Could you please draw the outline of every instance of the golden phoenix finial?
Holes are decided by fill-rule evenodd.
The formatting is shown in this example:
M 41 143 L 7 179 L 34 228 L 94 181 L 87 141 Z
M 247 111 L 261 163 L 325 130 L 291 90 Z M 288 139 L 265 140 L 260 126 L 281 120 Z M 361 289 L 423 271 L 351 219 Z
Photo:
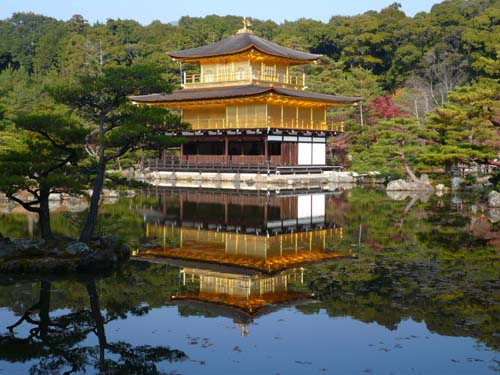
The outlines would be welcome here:
M 250 20 L 246 17 L 243 17 L 243 21 L 242 19 L 243 24 L 243 28 L 238 30 L 237 34 L 244 33 L 252 33 L 252 24 Z

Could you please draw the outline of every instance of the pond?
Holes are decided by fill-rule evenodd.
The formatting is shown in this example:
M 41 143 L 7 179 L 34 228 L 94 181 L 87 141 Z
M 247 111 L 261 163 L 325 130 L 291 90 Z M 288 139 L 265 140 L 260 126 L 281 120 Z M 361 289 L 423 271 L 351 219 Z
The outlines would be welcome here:
M 117 235 L 127 241 L 134 250 L 131 260 L 108 276 L 36 277 L 0 275 L 0 374 L 283 374 L 498 374 L 500 370 L 500 262 L 498 213 L 487 209 L 473 196 L 388 196 L 382 191 L 359 189 L 332 191 L 319 190 L 254 192 L 167 188 L 141 191 L 136 197 L 102 202 L 98 233 Z M 36 219 L 3 201 L 0 232 L 13 238 L 36 235 Z M 86 206 L 84 202 L 54 202 L 53 229 L 62 235 L 76 235 Z

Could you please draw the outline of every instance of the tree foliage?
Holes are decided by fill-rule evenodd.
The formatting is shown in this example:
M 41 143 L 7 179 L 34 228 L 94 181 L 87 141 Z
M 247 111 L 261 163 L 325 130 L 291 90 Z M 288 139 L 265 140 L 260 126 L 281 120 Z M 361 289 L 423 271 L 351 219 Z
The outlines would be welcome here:
M 87 295 L 77 295 L 83 298 L 87 297 L 80 309 L 63 314 L 52 314 L 54 301 L 52 281 L 44 279 L 40 283 L 38 301 L 25 310 L 19 320 L 8 327 L 9 335 L 0 335 L 0 359 L 12 362 L 23 362 L 32 361 L 29 374 L 44 374 L 65 371 L 65 373 L 86 373 L 94 369 L 102 373 L 137 374 L 161 374 L 156 365 L 162 361 L 176 362 L 187 359 L 187 355 L 182 351 L 163 346 L 140 345 L 136 346 L 123 341 L 111 342 L 107 338 L 106 325 L 119 317 L 114 311 L 104 316 L 100 309 L 101 301 L 94 279 L 85 279 L 78 283 L 72 283 L 71 287 L 85 290 Z M 30 325 L 29 336 L 20 338 L 13 329 L 23 325 Z M 128 304 L 122 307 L 140 316 L 140 308 Z M 97 337 L 97 345 L 88 345 L 88 338 L 93 335 Z M 63 288 L 67 291 L 73 288 Z
M 338 62 L 346 72 L 357 66 L 371 71 L 379 78 L 385 89 L 390 90 L 415 74 L 424 77 L 439 91 L 438 86 L 451 90 L 456 82 L 477 77 L 483 69 L 481 63 L 484 58 L 495 59 L 499 44 L 498 37 L 500 7 L 497 0 L 451 0 L 434 5 L 429 13 L 420 13 L 412 17 L 405 16 L 399 3 L 390 4 L 379 12 L 373 11 L 350 17 L 332 15 L 328 23 L 307 19 L 300 19 L 279 24 L 266 20 L 253 19 L 254 29 L 256 34 L 288 47 L 322 54 Z M 33 75 L 44 74 L 52 69 L 68 78 L 96 66 L 151 64 L 163 66 L 169 60 L 159 57 L 164 52 L 202 46 L 232 35 L 241 27 L 241 17 L 212 15 L 202 18 L 185 16 L 175 25 L 153 21 L 150 25 L 142 26 L 134 20 L 109 20 L 91 25 L 80 15 L 75 15 L 66 22 L 31 13 L 15 13 L 10 18 L 0 22 L 0 71 L 10 67 L 23 70 Z M 169 63 L 171 78 L 178 77 L 178 68 Z
M 412 116 L 424 124 L 429 113 L 437 112 L 430 120 L 433 126 L 458 113 L 452 107 L 461 86 L 496 89 L 500 71 L 499 59 L 500 47 L 500 5 L 498 0 L 448 0 L 434 5 L 429 13 L 421 12 L 410 18 L 402 12 L 400 4 L 394 3 L 379 11 L 370 11 L 351 17 L 333 15 L 327 23 L 305 18 L 280 24 L 267 20 L 252 19 L 255 34 L 288 47 L 324 55 L 317 64 L 299 67 L 307 76 L 307 84 L 310 89 L 318 92 L 362 97 L 364 101 L 359 107 L 333 111 L 327 121 L 354 121 L 358 123 L 377 125 L 378 119 Z M 194 70 L 194 66 L 180 65 L 168 58 L 165 52 L 202 46 L 232 35 L 241 27 L 241 17 L 232 16 L 182 17 L 176 25 L 156 21 L 144 26 L 135 21 L 110 19 L 103 23 L 90 24 L 82 15 L 75 15 L 66 22 L 31 13 L 17 13 L 0 22 L 0 103 L 7 106 L 7 113 L 29 113 L 34 110 L 58 107 L 47 93 L 47 83 L 84 84 L 80 76 L 111 87 L 103 98 L 118 87 L 116 81 L 125 77 L 106 69 L 149 66 L 161 72 L 161 81 L 165 91 L 179 86 L 181 72 Z M 367 131 L 352 125 L 343 138 L 330 143 L 346 156 L 356 152 L 356 145 L 365 142 Z M 450 152 L 454 161 L 484 159 L 485 154 L 469 157 L 460 149 L 448 147 L 437 150 L 424 162 L 432 164 L 448 163 L 438 157 L 438 151 Z M 473 149 L 487 144 L 481 140 L 487 132 L 482 124 L 475 132 L 469 129 L 475 125 L 470 118 L 462 136 L 474 135 Z M 11 127 L 6 127 L 2 135 L 3 144 L 16 142 Z M 499 141 L 496 134 L 492 132 L 491 147 Z M 390 100 L 392 114 L 383 113 Z M 157 81 L 145 86 L 160 88 Z M 434 133 L 431 139 L 439 144 Z M 498 123 L 498 116 L 491 121 Z M 95 86 L 96 91 L 103 89 Z
M 79 75 L 73 84 L 51 87 L 51 93 L 57 101 L 70 107 L 89 124 L 91 130 L 85 142 L 86 149 L 93 158 L 95 169 L 95 176 L 89 212 L 85 225 L 80 236 L 81 240 L 86 242 L 90 240 L 96 224 L 99 202 L 104 183 L 107 164 L 132 150 L 138 149 L 154 142 L 162 142 L 166 145 L 179 142 L 179 139 L 161 137 L 167 130 L 177 129 L 181 126 L 179 118 L 164 109 L 157 107 L 136 106 L 130 103 L 128 96 L 133 94 L 137 95 L 155 92 L 164 92 L 170 90 L 171 86 L 161 79 L 161 73 L 158 69 L 142 66 L 121 67 L 105 67 L 92 74 Z
M 34 114 L 15 117 L 13 121 L 20 141 L 17 146 L 7 150 L 0 154 L 0 191 L 4 192 L 8 198 L 13 200 L 20 204 L 27 210 L 38 214 L 41 233 L 44 238 L 51 236 L 49 209 L 49 196 L 53 193 L 72 193 L 79 192 L 82 187 L 81 175 L 78 170 L 77 164 L 83 157 L 83 143 L 88 132 L 79 122 L 63 116 L 52 114 Z M 20 197 L 18 193 L 25 193 Z
M 477 162 L 485 164 L 495 157 L 495 151 L 500 145 L 499 130 L 497 124 L 499 113 L 500 98 L 499 94 L 500 86 L 498 81 L 486 79 L 472 85 L 461 87 L 449 95 L 450 101 L 442 108 L 437 109 L 435 114 L 431 115 L 427 127 L 429 131 L 429 137 L 433 144 L 422 156 L 427 163 L 437 165 L 445 165 L 448 169 L 460 162 L 465 163 Z
M 417 119 L 411 118 L 391 118 L 393 119 L 381 120 L 376 126 L 372 126 L 355 129 L 363 135 L 358 135 L 352 139 L 353 145 L 350 150 L 352 157 L 352 167 L 361 172 L 366 173 L 372 171 L 378 171 L 386 176 L 399 177 L 405 176 L 408 172 L 407 165 L 416 165 L 422 148 L 426 143 L 426 133 L 424 127 Z

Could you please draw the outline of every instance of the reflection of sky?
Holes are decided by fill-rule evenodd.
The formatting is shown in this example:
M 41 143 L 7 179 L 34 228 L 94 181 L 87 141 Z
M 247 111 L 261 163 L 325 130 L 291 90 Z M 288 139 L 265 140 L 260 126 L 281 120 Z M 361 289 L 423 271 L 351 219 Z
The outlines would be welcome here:
M 155 309 L 143 317 L 130 316 L 125 320 L 113 320 L 106 327 L 108 342 L 123 341 L 135 345 L 162 345 L 185 351 L 191 360 L 172 364 L 166 363 L 162 366 L 167 373 L 173 370 L 189 374 L 393 374 L 401 375 L 408 374 L 459 374 L 470 375 L 493 374 L 493 359 L 500 360 L 500 355 L 475 344 L 473 338 L 445 337 L 430 333 L 424 324 L 408 320 L 401 323 L 394 332 L 376 324 L 366 324 L 347 317 L 332 318 L 322 311 L 316 314 L 306 315 L 293 308 L 284 309 L 259 318 L 250 327 L 248 336 L 240 336 L 241 328 L 226 318 L 180 317 L 176 306 Z M 0 361 L 0 374 L 25 374 L 33 362 L 10 364 Z M 9 310 L 0 309 L 1 332 L 5 334 L 5 326 L 17 320 Z M 90 337 L 81 345 L 96 345 L 95 337 Z M 25 324 L 16 331 L 22 334 L 28 329 L 29 325 Z
M 15 375 L 20 374 L 25 375 L 29 373 L 29 368 L 40 361 L 37 360 L 32 360 L 21 363 L 11 363 L 0 360 L 0 375 Z M 16 316 L 10 309 L 4 308 L 0 308 L 0 334 L 4 335 L 8 333 L 6 327 L 15 324 L 20 318 L 20 316 Z M 25 322 L 24 323 L 15 328 L 14 332 L 17 338 L 25 338 L 29 336 L 29 330 L 35 326 Z M 58 309 L 50 312 L 50 317 L 53 318 L 63 315 L 70 314 L 72 310 L 66 309 Z M 90 340 L 96 341 L 93 336 Z M 65 370 L 69 370 L 69 368 L 65 368 Z M 95 346 L 95 343 L 91 344 Z
M 120 339 L 142 345 L 167 345 L 185 351 L 192 361 L 165 365 L 168 371 L 175 369 L 181 373 L 198 374 L 350 374 L 455 374 L 479 375 L 493 373 L 488 367 L 495 364 L 491 361 L 496 354 L 475 345 L 475 341 L 469 338 L 443 337 L 429 332 L 424 323 L 417 323 L 410 320 L 402 322 L 396 330 L 392 331 L 376 324 L 366 324 L 350 318 L 329 318 L 325 312 L 308 316 L 292 308 L 282 310 L 257 319 L 249 328 L 249 336 L 240 336 L 241 329 L 228 319 L 195 317 L 180 318 L 176 308 L 153 309 L 146 317 L 129 317 L 126 327 L 122 322 L 111 322 L 107 327 L 109 341 Z M 194 361 L 204 361 L 204 365 Z

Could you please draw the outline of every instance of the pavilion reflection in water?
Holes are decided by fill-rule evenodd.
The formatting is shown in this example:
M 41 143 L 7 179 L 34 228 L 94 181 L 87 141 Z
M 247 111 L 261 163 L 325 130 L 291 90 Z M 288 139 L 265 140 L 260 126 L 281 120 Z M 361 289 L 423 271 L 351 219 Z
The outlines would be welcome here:
M 349 256 L 332 251 L 333 243 L 343 236 L 342 228 L 329 221 L 326 212 L 326 195 L 320 192 L 300 195 L 256 194 L 241 195 L 228 192 L 182 191 L 177 194 L 161 196 L 162 210 L 144 212 L 147 239 L 159 245 L 133 254 L 136 259 L 180 266 L 180 286 L 178 294 L 174 298 L 177 303 L 196 303 L 218 310 L 232 308 L 231 315 L 237 321 L 245 321 L 263 313 L 277 305 L 311 297 L 303 283 L 304 265 L 316 262 Z

